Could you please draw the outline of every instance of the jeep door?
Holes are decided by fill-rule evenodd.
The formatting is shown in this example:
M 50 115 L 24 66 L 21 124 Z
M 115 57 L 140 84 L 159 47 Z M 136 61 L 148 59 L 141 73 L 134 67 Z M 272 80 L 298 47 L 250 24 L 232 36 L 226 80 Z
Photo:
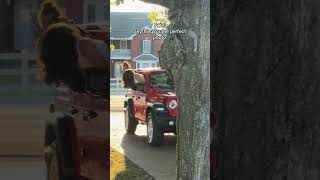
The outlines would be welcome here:
M 136 84 L 135 99 L 136 114 L 136 118 L 140 120 L 141 121 L 145 121 L 145 116 L 146 98 L 146 86 L 145 88 L 146 80 L 145 75 L 141 73 L 136 77 L 140 77 L 140 79 Z M 145 80 L 142 80 L 143 79 Z
M 137 114 L 136 117 L 141 121 L 145 121 L 145 116 L 146 100 L 146 96 L 145 92 L 141 91 L 136 91 L 135 99 L 136 113 Z
M 109 106 L 109 101 L 106 99 L 94 94 L 88 94 L 87 97 L 87 104 L 83 107 L 82 118 L 87 124 L 86 130 L 87 130 L 85 138 L 84 136 L 85 147 L 83 147 L 82 157 L 85 161 L 82 169 L 86 171 L 86 174 L 89 179 L 96 180 L 104 180 L 109 178 L 108 168 L 109 166 L 109 112 L 107 111 Z
M 95 180 L 103 180 L 109 177 L 108 171 L 109 149 L 109 113 L 107 110 L 110 102 L 100 96 L 91 94 L 84 93 L 82 94 L 77 94 L 74 98 L 74 108 L 78 111 L 77 115 L 75 119 L 76 133 L 76 137 L 78 142 L 78 147 L 80 166 L 80 174 L 83 178 Z

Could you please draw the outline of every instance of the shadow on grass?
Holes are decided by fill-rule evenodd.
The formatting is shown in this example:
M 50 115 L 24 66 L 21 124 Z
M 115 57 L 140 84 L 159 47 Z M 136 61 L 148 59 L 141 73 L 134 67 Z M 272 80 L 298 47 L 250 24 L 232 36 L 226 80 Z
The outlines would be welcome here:
M 122 139 L 121 146 L 124 151 L 124 153 L 126 156 L 138 158 L 144 158 L 139 160 L 141 160 L 152 166 L 153 162 L 156 166 L 162 165 L 166 166 L 163 161 L 159 161 L 158 157 L 153 157 L 149 160 L 150 153 L 148 153 L 144 156 L 144 152 L 152 151 L 155 156 L 163 156 L 163 152 L 167 152 L 170 153 L 170 149 L 175 148 L 176 142 L 176 138 L 173 136 L 165 136 L 165 140 L 163 145 L 159 147 L 152 147 L 147 143 L 147 139 L 146 135 L 140 135 L 132 134 L 134 135 L 128 134 L 124 134 L 123 138 Z M 149 175 L 143 174 L 139 174 L 135 175 L 130 171 L 124 171 L 124 172 L 117 174 L 119 175 L 115 178 L 118 180 L 128 179 L 137 180 L 153 180 L 156 179 Z M 126 159 L 126 164 L 127 170 L 129 166 L 130 167 L 132 162 L 128 159 Z M 158 170 L 161 171 L 161 169 Z

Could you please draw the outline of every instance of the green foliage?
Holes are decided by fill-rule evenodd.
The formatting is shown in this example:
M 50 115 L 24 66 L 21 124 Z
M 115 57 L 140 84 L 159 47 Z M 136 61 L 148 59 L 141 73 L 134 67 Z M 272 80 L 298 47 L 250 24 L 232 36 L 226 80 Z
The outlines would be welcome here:
M 115 50 L 115 46 L 112 44 L 110 44 L 110 50 L 113 51 Z
M 152 24 L 156 24 L 158 20 L 158 13 L 157 13 L 153 11 L 154 12 L 150 12 L 148 15 L 148 18 L 151 22 Z
M 167 11 L 161 12 L 151 11 L 153 12 L 148 13 L 148 18 L 151 22 L 153 24 L 161 24 L 165 26 L 169 25 L 170 22 L 167 16 Z

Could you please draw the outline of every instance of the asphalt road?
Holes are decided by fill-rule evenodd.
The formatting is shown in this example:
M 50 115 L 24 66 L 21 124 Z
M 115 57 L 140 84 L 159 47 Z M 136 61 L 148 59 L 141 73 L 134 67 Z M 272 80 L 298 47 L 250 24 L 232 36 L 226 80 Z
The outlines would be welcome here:
M 124 117 L 123 112 L 111 112 L 110 118 L 110 122 L 111 132 L 110 137 L 111 146 L 123 154 L 140 167 L 147 171 L 147 172 L 158 180 L 176 180 L 176 154 L 175 150 L 176 146 L 176 137 L 172 134 L 165 134 L 165 145 L 158 147 L 152 147 L 147 144 L 146 135 L 146 126 L 142 125 L 138 125 L 136 135 L 126 135 L 124 128 Z

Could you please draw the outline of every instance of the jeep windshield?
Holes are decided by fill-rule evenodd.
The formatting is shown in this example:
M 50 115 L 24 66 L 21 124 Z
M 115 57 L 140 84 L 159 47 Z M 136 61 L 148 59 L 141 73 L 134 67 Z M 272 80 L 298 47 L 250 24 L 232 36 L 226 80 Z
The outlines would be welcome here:
M 172 80 L 166 72 L 161 72 L 163 73 L 155 73 L 151 74 L 150 79 L 150 87 L 152 88 L 169 89 L 173 89 L 175 88 L 174 84 Z

